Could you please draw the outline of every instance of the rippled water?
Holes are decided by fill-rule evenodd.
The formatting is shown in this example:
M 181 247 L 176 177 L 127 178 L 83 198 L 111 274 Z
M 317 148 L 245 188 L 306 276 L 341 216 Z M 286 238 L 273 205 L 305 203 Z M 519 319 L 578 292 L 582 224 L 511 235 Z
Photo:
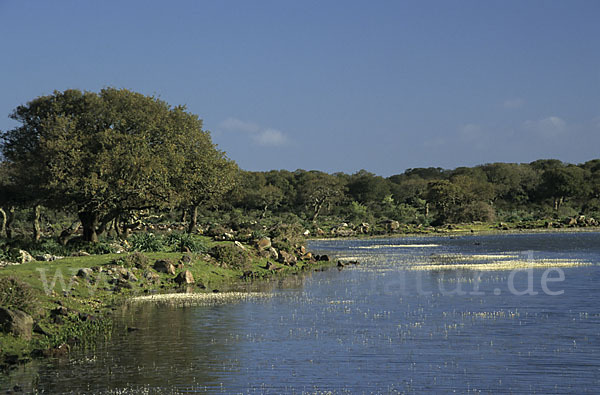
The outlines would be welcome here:
M 359 260 L 361 264 L 291 278 L 270 284 L 272 297 L 245 300 L 230 304 L 177 308 L 147 304 L 132 305 L 125 312 L 112 341 L 93 352 L 75 352 L 69 360 L 29 365 L 0 380 L 3 389 L 18 384 L 25 389 L 49 392 L 168 393 L 193 392 L 252 393 L 309 393 L 330 391 L 334 393 L 447 392 L 522 393 L 596 393 L 600 387 L 600 233 L 565 233 L 557 234 L 414 238 L 310 242 L 311 250 Z M 439 256 L 510 255 L 525 260 L 558 259 L 578 260 L 592 265 L 551 269 L 546 268 L 517 271 L 438 270 L 415 271 L 406 269 Z M 125 325 L 140 328 L 128 334 Z

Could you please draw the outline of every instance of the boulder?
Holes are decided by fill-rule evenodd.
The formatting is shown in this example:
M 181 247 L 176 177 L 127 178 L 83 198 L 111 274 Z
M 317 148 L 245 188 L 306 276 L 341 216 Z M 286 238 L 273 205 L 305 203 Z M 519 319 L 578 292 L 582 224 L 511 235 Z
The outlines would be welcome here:
M 150 271 L 146 271 L 143 275 L 144 279 L 145 279 L 150 282 L 154 283 L 159 281 L 160 280 L 160 276 L 157 274 Z
M 281 250 L 280 252 L 279 250 L 279 262 L 285 264 L 285 265 L 294 266 L 297 262 L 297 258 L 296 256 L 285 251 Z
M 181 263 L 186 264 L 191 264 L 193 259 L 192 259 L 191 255 L 187 254 L 185 256 L 184 254 L 180 260 Z
M 64 258 L 63 256 L 57 256 L 49 254 L 40 254 L 42 255 L 37 255 L 35 256 L 35 260 L 40 261 L 44 261 L 46 262 L 53 261 Z
M 153 268 L 158 272 L 160 272 L 168 274 L 175 275 L 175 268 L 173 264 L 168 261 L 164 260 L 159 260 L 154 263 Z
M 18 310 L 11 310 L 1 307 L 0 308 L 0 330 L 5 333 L 11 333 L 27 340 L 31 339 L 33 327 L 33 318 L 25 312 Z
M 30 262 L 35 260 L 33 256 L 31 254 L 24 250 L 19 250 L 19 261 L 21 264 Z
M 234 245 L 243 250 L 245 250 L 246 249 L 240 241 L 234 241 Z
M 267 250 L 271 248 L 272 246 L 271 239 L 267 237 L 266 237 L 259 239 L 256 243 L 256 247 L 260 250 Z
M 185 270 L 181 272 L 180 272 L 175 279 L 175 282 L 181 285 L 186 284 L 191 284 L 196 283 L 192 274 L 189 270 Z
M 279 254 L 275 248 L 274 247 L 270 247 L 268 251 L 269 251 L 271 259 L 278 260 L 279 258 Z
M 93 274 L 93 270 L 90 268 L 80 268 L 75 276 L 85 279 L 89 279 L 91 278 Z

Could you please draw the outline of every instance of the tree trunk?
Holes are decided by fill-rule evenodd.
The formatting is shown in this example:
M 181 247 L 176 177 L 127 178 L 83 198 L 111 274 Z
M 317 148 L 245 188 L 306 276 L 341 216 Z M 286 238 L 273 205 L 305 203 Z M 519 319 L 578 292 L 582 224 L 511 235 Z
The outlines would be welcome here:
M 62 231 L 59 237 L 58 236 L 58 241 L 61 245 L 65 246 L 68 242 L 68 238 L 78 230 L 80 223 L 79 219 L 78 221 L 73 222 L 70 227 Z
M 314 214 L 312 218 L 312 222 L 316 222 L 316 220 L 323 206 L 324 202 L 323 202 L 316 204 Z
M 7 215 L 4 209 L 0 208 L 0 237 L 4 233 L 6 229 Z
M 37 242 L 41 239 L 42 234 L 42 230 L 40 224 L 41 210 L 41 206 L 39 205 L 35 205 L 33 212 L 33 239 L 36 243 Z
M 110 213 L 103 217 L 97 230 L 97 234 L 100 235 L 104 233 L 106 231 L 110 229 L 110 225 L 115 217 L 117 217 L 118 214 L 114 212 L 110 212 Z
M 98 241 L 97 227 L 99 222 L 98 213 L 94 212 L 80 212 L 78 215 L 83 227 L 83 240 L 88 242 L 97 243 Z
M 8 213 L 5 230 L 7 239 L 11 239 L 12 237 L 12 225 L 14 221 L 15 217 L 15 207 L 11 206 L 8 211 Z
M 190 221 L 188 227 L 187 233 L 191 234 L 195 231 L 197 223 L 198 211 L 198 205 L 194 205 L 190 207 Z

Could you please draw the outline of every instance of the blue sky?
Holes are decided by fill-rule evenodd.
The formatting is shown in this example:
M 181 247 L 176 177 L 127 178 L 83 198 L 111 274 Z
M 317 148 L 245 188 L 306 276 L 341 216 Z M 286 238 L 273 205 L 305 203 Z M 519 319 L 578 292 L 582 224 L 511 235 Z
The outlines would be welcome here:
M 0 41 L 3 55 L 0 64 L 0 130 L 16 126 L 7 116 L 18 105 L 45 94 L 69 88 L 97 91 L 106 86 L 121 87 L 160 97 L 172 104 L 186 104 L 191 112 L 198 113 L 217 144 L 246 170 L 314 169 L 352 173 L 364 169 L 386 176 L 403 172 L 407 168 L 435 166 L 450 168 L 493 162 L 528 162 L 541 158 L 556 158 L 576 164 L 600 156 L 600 1 L 229 1 L 42 1 L 0 0 Z

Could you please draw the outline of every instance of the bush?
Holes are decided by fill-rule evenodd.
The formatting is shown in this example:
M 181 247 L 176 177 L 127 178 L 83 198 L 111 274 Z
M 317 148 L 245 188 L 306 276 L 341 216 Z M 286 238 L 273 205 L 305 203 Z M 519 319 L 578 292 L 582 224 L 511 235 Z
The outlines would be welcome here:
M 128 241 L 130 243 L 132 251 L 147 252 L 157 252 L 162 251 L 166 248 L 161 237 L 157 236 L 153 233 L 143 233 L 135 233 L 131 235 Z
M 0 278 L 0 306 L 7 308 L 20 310 L 31 313 L 35 306 L 36 298 L 30 286 L 13 277 L 7 277 L 3 278 Z
M 242 269 L 246 268 L 251 264 L 251 260 L 247 252 L 234 245 L 230 244 L 222 244 L 213 247 L 210 251 L 210 255 L 214 257 L 217 261 L 230 267 L 234 269 Z
M 295 223 L 293 224 L 280 224 L 270 230 L 270 234 L 273 246 L 277 249 L 284 250 L 289 252 L 293 251 L 295 246 L 304 243 L 303 229 L 300 224 Z
M 204 240 L 194 235 L 187 233 L 171 233 L 165 237 L 164 244 L 172 250 L 176 252 L 182 252 L 186 249 L 192 252 L 197 253 L 206 253 L 209 249 Z
M 149 260 L 143 253 L 139 252 L 135 252 L 127 255 L 123 258 L 121 258 L 114 263 L 121 265 L 125 267 L 133 267 L 145 269 L 149 266 Z

